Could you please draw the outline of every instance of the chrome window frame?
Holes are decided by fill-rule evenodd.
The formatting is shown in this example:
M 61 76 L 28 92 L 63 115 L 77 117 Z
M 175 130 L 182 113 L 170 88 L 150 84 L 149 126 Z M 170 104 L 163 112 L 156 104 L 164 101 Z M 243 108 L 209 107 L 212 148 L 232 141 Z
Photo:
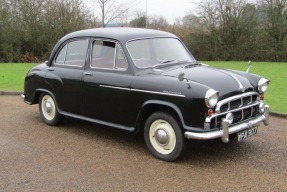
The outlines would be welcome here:
M 90 51 L 91 49 L 89 57 L 90 63 L 89 65 L 90 69 L 98 69 L 103 70 L 116 71 L 120 71 L 124 72 L 128 70 L 129 68 L 129 63 L 128 63 L 124 52 L 121 46 L 117 41 L 108 39 L 94 38 L 93 38 L 91 43 L 90 44 Z M 108 68 L 96 67 L 92 67 L 92 60 L 93 50 L 93 46 L 95 41 L 106 41 L 115 43 L 115 47 L 114 60 L 113 68 Z M 115 68 L 116 66 L 116 60 L 117 46 L 119 47 L 123 55 L 125 61 L 127 65 L 127 68 Z
M 83 68 L 85 65 L 88 52 L 89 44 L 89 38 L 73 38 L 68 40 L 64 42 L 63 42 L 61 46 L 58 46 L 61 48 L 58 48 L 57 53 L 54 55 L 56 55 L 53 60 L 53 65 L 56 66 L 61 66 L 65 67 L 66 66 L 68 67 Z M 88 44 L 85 58 L 82 66 L 77 65 L 73 65 L 65 64 L 67 55 L 67 51 L 69 46 L 69 43 L 76 41 L 81 41 L 79 40 L 84 40 L 88 41 Z M 63 64 L 59 63 L 56 62 L 56 60 L 58 56 L 61 51 L 65 46 L 67 46 L 65 52 L 64 62 Z
M 193 60 L 196 61 L 196 60 L 189 50 L 187 48 L 183 42 L 178 38 L 177 37 L 163 36 L 155 36 L 151 37 L 144 37 L 131 39 L 126 42 L 126 45 L 125 45 L 129 55 L 130 55 L 131 58 L 134 65 L 137 69 L 142 69 L 140 70 L 152 68 L 152 66 L 141 68 L 136 65 L 128 47 L 128 43 L 132 41 L 140 40 L 149 39 L 164 38 L 175 39 L 179 41 L 183 46 L 184 48 Z M 189 61 L 192 62 L 194 61 Z

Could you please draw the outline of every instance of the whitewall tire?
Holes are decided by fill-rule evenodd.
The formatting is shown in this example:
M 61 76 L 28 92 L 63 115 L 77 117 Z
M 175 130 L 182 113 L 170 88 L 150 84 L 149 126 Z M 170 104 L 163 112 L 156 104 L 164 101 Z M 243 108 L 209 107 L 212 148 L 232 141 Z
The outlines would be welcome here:
M 60 114 L 59 113 L 57 109 L 56 103 L 52 96 L 46 93 L 42 93 L 40 97 L 39 104 L 39 108 L 41 116 L 44 122 L 48 124 L 49 125 L 56 125 L 60 123 L 63 118 L 64 117 Z
M 156 157 L 162 160 L 167 161 L 173 161 L 179 158 L 183 154 L 185 146 L 185 140 L 183 136 L 182 130 L 179 125 L 176 119 L 172 115 L 167 112 L 156 112 L 151 115 L 147 120 L 144 129 L 144 135 L 146 144 L 150 152 Z

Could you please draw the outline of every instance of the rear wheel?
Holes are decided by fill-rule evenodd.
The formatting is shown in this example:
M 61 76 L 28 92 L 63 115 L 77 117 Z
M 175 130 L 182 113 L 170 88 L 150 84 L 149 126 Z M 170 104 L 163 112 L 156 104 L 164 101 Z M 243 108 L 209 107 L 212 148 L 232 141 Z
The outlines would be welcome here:
M 170 114 L 166 112 L 156 112 L 151 115 L 147 120 L 144 129 L 144 136 L 146 144 L 150 152 L 156 157 L 162 160 L 167 161 L 173 161 L 179 158 L 183 154 L 185 146 L 185 140 L 181 129 L 176 119 Z
M 46 124 L 51 125 L 56 125 L 60 123 L 63 119 L 63 116 L 60 114 L 59 113 L 57 109 L 56 103 L 53 98 L 49 94 L 45 93 L 42 93 L 40 97 L 39 108 L 42 119 Z

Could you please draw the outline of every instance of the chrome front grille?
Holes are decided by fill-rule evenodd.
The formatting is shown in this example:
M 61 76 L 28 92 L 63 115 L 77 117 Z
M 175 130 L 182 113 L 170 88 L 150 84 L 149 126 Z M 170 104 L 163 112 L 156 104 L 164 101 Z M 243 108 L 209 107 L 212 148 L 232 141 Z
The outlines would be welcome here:
M 221 122 L 223 118 L 225 118 L 226 114 L 228 113 L 232 113 L 234 117 L 233 123 L 231 124 L 236 124 L 240 122 L 256 116 L 259 115 L 259 105 L 260 103 L 258 99 L 259 94 L 256 92 L 249 92 L 243 94 L 230 97 L 223 100 L 219 101 L 217 105 L 216 104 L 215 112 L 213 116 L 207 118 L 210 123 L 210 128 L 212 129 L 221 127 Z

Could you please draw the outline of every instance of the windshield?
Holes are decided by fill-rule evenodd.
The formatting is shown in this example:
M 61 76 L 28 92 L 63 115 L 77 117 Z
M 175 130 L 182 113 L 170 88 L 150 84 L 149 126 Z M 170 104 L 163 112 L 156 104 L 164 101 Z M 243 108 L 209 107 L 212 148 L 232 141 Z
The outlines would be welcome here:
M 191 54 L 190 54 L 179 40 L 174 38 L 152 38 L 150 39 L 145 39 L 135 40 L 128 42 L 127 47 L 135 65 L 139 68 L 145 68 L 152 67 L 158 65 L 166 65 L 174 63 L 189 62 L 195 62 L 195 60 Z

